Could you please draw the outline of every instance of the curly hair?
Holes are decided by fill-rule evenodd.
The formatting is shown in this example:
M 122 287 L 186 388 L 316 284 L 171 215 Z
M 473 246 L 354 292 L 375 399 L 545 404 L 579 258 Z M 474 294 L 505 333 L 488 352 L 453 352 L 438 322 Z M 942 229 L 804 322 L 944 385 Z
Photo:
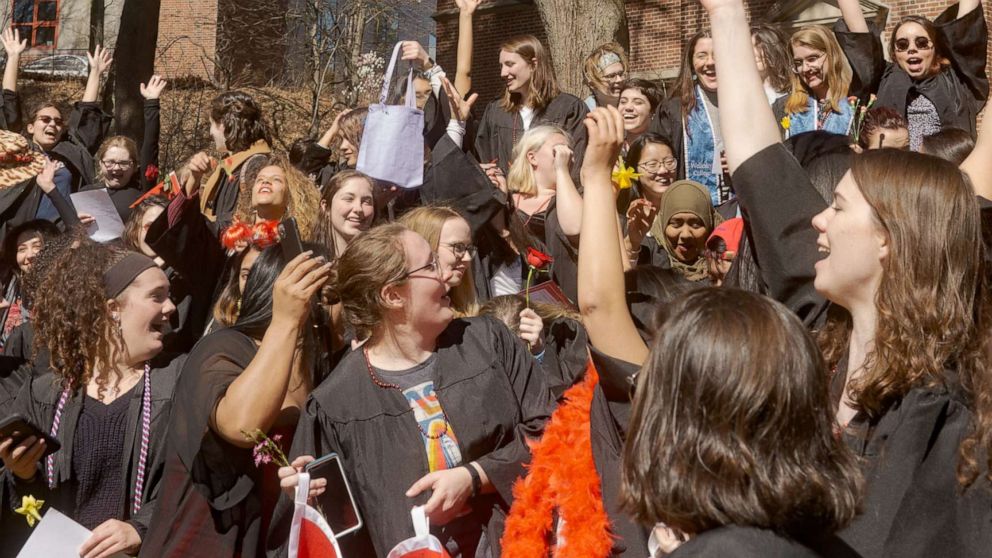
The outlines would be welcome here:
M 64 389 L 75 390 L 88 383 L 97 369 L 117 370 L 113 363 L 113 355 L 125 350 L 122 338 L 115 330 L 111 313 L 107 305 L 103 274 L 126 255 L 127 251 L 117 251 L 88 239 L 77 237 L 61 251 L 53 250 L 45 255 L 52 257 L 51 264 L 39 279 L 34 292 L 32 322 L 35 329 L 34 354 L 46 348 L 50 351 L 52 368 Z M 101 392 L 111 380 L 107 378 L 99 383 Z
M 210 108 L 210 119 L 217 124 L 223 124 L 226 147 L 230 152 L 235 153 L 246 150 L 259 140 L 264 140 L 268 145 L 272 143 L 268 128 L 263 119 L 261 108 L 251 96 L 241 91 L 228 91 L 219 95 L 212 100 Z
M 897 130 L 901 128 L 908 129 L 908 125 L 904 117 L 891 107 L 879 106 L 867 110 L 864 117 L 861 131 L 859 136 L 858 143 L 863 149 L 870 149 L 871 140 L 871 136 L 878 132 L 886 130 Z
M 985 287 L 980 216 L 969 179 L 953 164 L 937 157 L 891 149 L 872 150 L 853 158 L 851 174 L 874 213 L 876 221 L 887 237 L 891 253 L 882 263 L 882 277 L 874 300 L 878 317 L 873 346 L 865 360 L 862 374 L 848 384 L 854 406 L 876 421 L 912 389 L 955 383 L 949 374 L 956 374 L 974 416 L 974 431 L 961 446 L 957 477 L 964 486 L 973 482 L 979 475 L 978 457 L 992 442 L 992 382 L 987 374 L 988 358 L 984 345 L 988 342 L 988 298 Z M 836 312 L 817 336 L 828 364 L 834 366 L 846 355 L 852 327 L 849 312 Z
M 250 217 L 253 210 L 251 203 L 251 190 L 258 174 L 266 167 L 275 166 L 279 167 L 285 174 L 287 181 L 286 185 L 289 196 L 289 202 L 286 209 L 285 217 L 295 217 L 303 240 L 309 240 L 317 218 L 320 200 L 320 193 L 314 183 L 305 175 L 290 163 L 285 155 L 275 152 L 266 155 L 258 164 L 253 164 L 245 175 L 242 185 L 243 189 L 243 194 L 239 196 L 235 214 L 238 219 L 250 223 L 255 222 Z

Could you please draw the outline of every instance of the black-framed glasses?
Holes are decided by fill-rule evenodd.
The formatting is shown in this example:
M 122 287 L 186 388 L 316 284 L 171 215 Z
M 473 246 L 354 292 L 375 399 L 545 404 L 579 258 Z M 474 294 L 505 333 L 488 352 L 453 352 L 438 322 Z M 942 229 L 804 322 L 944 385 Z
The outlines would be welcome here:
M 803 59 L 794 59 L 792 65 L 792 71 L 797 74 L 801 74 L 804 67 L 808 67 L 811 69 L 819 69 L 822 65 L 822 61 L 825 57 L 825 53 L 818 54 L 809 56 Z
M 125 169 L 129 168 L 133 165 L 133 161 L 129 160 L 125 161 L 107 160 L 101 160 L 102 164 L 107 168 L 118 168 Z
M 608 74 L 604 74 L 602 77 L 604 81 L 611 81 L 617 79 L 625 79 L 626 71 L 618 71 L 620 72 L 615 72 Z
M 663 168 L 669 171 L 673 171 L 677 169 L 678 161 L 675 157 L 665 157 L 662 161 L 652 160 L 639 163 L 637 166 L 638 168 L 653 174 L 658 172 Z
M 462 243 L 458 242 L 459 243 L 454 243 L 442 244 L 450 249 L 457 260 L 461 260 L 468 253 L 472 258 L 477 254 L 477 247 L 471 244 Z
M 912 44 L 909 38 L 903 38 L 897 39 L 894 43 L 896 52 L 907 52 L 910 48 L 911 44 L 915 46 L 916 50 L 929 50 L 933 48 L 933 42 L 928 37 L 918 36 L 913 39 Z
M 439 273 L 440 267 L 438 261 L 438 257 L 436 253 L 432 253 L 431 259 L 427 264 L 406 272 L 397 279 L 397 282 L 403 281 L 410 277 L 416 273 L 425 270 L 430 270 L 437 278 L 440 274 Z

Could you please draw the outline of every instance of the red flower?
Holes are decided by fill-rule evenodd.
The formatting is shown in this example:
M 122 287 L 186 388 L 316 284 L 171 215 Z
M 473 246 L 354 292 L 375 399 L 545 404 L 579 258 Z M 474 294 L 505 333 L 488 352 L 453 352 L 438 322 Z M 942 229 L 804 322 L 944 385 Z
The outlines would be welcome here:
M 148 183 L 153 184 L 157 183 L 158 178 L 160 173 L 159 169 L 155 164 L 150 164 L 146 167 L 144 177 Z
M 539 270 L 545 269 L 553 263 L 553 258 L 550 256 L 533 248 L 528 248 L 526 256 L 526 259 L 529 266 Z

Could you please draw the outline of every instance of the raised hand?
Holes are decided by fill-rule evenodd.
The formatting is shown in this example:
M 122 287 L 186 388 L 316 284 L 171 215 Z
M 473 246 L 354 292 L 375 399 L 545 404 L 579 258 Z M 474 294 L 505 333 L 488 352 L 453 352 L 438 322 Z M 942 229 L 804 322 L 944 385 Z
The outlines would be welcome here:
M 582 168 L 583 173 L 601 171 L 611 172 L 619 154 L 624 138 L 623 120 L 619 111 L 611 105 L 605 108 L 599 107 L 588 114 L 584 122 L 588 132 L 588 141 Z
M 481 3 L 481 0 L 454 0 L 458 8 L 460 13 L 466 15 L 470 15 L 474 13 Z
M 721 8 L 738 6 L 743 8 L 743 0 L 699 0 L 704 9 L 711 13 Z
M 272 323 L 289 324 L 301 324 L 307 315 L 311 298 L 329 278 L 331 271 L 331 263 L 326 263 L 323 257 L 312 257 L 312 252 L 308 251 L 297 256 L 286 265 L 274 284 L 272 299 Z
M 573 152 L 567 145 L 562 144 L 554 146 L 553 150 L 554 166 L 556 171 L 560 172 L 569 173 L 570 171 Z
M 22 40 L 18 30 L 13 28 L 8 28 L 0 35 L 0 39 L 7 54 L 8 59 L 17 57 L 27 49 L 27 40 L 26 38 Z
M 167 82 L 160 75 L 152 75 L 147 84 L 143 83 L 140 86 L 140 94 L 147 100 L 159 99 L 163 90 L 167 87 Z
M 627 219 L 627 237 L 630 242 L 632 250 L 638 248 L 651 227 L 657 214 L 658 208 L 645 199 L 636 199 L 631 202 L 626 213 Z
M 107 72 L 112 64 L 113 58 L 109 51 L 100 45 L 97 45 L 93 53 L 87 53 L 89 64 L 91 74 L 96 73 L 97 75 L 101 75 Z
M 63 163 L 49 159 L 47 159 L 42 170 L 36 178 L 36 183 L 46 194 L 50 193 L 55 189 L 56 185 L 54 181 L 54 176 L 57 170 L 64 167 Z
M 415 41 L 404 41 L 401 48 L 402 60 L 413 62 L 415 66 L 421 69 L 425 69 L 429 63 L 430 58 L 429 55 L 420 43 Z
M 463 99 L 461 94 L 447 78 L 443 78 L 442 83 L 445 90 L 451 110 L 452 117 L 461 122 L 466 122 L 471 114 L 472 107 L 478 98 L 478 94 L 473 93 L 468 99 Z

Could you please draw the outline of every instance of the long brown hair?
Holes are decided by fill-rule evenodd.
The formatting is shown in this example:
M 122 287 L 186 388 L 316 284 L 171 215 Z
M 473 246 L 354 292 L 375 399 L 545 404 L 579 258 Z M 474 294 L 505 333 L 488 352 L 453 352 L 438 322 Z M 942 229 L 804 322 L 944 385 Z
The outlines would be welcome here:
M 163 196 L 158 195 L 151 196 L 141 201 L 131 212 L 125 225 L 123 233 L 121 238 L 124 248 L 137 252 L 141 252 L 140 239 L 143 218 L 149 209 L 156 207 L 165 210 L 169 204 L 169 200 Z
M 749 526 L 773 530 L 799 540 L 830 533 L 847 525 L 857 512 L 861 480 L 854 456 L 833 433 L 834 418 L 829 405 L 826 367 L 817 347 L 797 318 L 784 305 L 753 293 L 728 288 L 707 288 L 692 291 L 669 308 L 656 335 L 650 356 L 639 375 L 621 471 L 621 499 L 624 506 L 641 524 L 653 525 L 659 522 L 693 535 L 725 525 Z
M 958 477 L 963 484 L 970 484 L 979 476 L 978 447 L 988 448 L 992 426 L 992 394 L 984 345 L 988 340 L 988 299 L 984 283 L 983 252 L 979 211 L 970 182 L 955 165 L 936 157 L 891 149 L 871 150 L 854 158 L 850 172 L 888 239 L 890 254 L 882 263 L 883 273 L 875 300 L 878 317 L 873 347 L 867 355 L 862 374 L 848 384 L 854 407 L 876 420 L 913 388 L 953 384 L 955 373 L 975 414 L 975 431 L 962 446 Z M 852 328 L 848 312 L 836 312 L 818 336 L 827 362 L 835 366 L 846 353 Z
M 820 25 L 810 25 L 801 28 L 793 33 L 790 42 L 792 46 L 802 46 L 824 52 L 823 79 L 827 80 L 828 88 L 827 105 L 832 112 L 840 112 L 841 103 L 846 101 L 853 74 L 845 56 L 832 32 Z M 808 101 L 810 92 L 803 83 L 799 75 L 793 71 L 791 78 L 792 85 L 790 94 L 786 101 L 785 109 L 787 113 L 800 113 L 808 111 Z
M 683 125 L 696 106 L 696 87 L 695 70 L 693 64 L 693 56 L 696 45 L 702 38 L 713 38 L 709 29 L 702 29 L 694 34 L 687 43 L 682 53 L 680 70 L 672 94 L 679 97 L 682 110 Z
M 791 77 L 792 57 L 788 47 L 788 38 L 778 26 L 766 23 L 751 24 L 750 32 L 755 46 L 762 57 L 766 70 L 768 82 L 776 92 L 785 92 L 790 89 Z
M 525 35 L 513 38 L 500 45 L 500 51 L 505 51 L 519 55 L 529 65 L 533 65 L 533 71 L 529 84 L 529 95 L 528 100 L 535 112 L 539 113 L 555 98 L 561 93 L 554 72 L 549 55 L 544 47 L 537 38 L 531 35 Z M 500 101 L 500 107 L 507 112 L 515 112 L 520 110 L 521 96 L 505 89 Z
M 329 252 L 332 259 L 338 256 L 334 240 L 334 231 L 330 214 L 332 201 L 337 192 L 351 179 L 366 180 L 375 193 L 375 185 L 372 178 L 358 170 L 342 170 L 334 175 L 323 188 L 318 209 L 318 215 L 312 231 L 312 241 L 325 247 Z M 376 197 L 373 194 L 373 204 Z
M 441 231 L 445 223 L 452 219 L 465 219 L 459 212 L 447 206 L 422 206 L 409 211 L 400 218 L 399 222 L 426 239 L 431 248 L 436 253 L 439 249 Z M 452 307 L 459 316 L 474 316 L 479 314 L 479 306 L 476 293 L 471 265 L 464 275 L 460 284 L 449 291 Z

